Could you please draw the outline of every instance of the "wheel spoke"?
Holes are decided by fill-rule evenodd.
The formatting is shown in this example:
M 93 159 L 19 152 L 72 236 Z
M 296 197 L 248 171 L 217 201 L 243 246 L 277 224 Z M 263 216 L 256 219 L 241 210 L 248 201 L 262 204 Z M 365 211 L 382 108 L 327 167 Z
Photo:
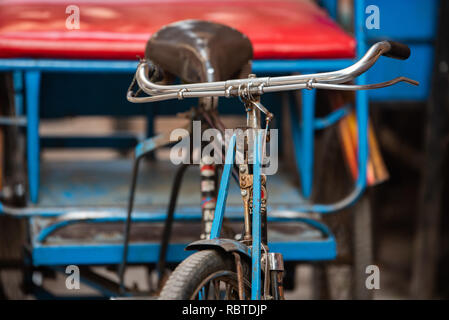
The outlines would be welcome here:
M 230 284 L 228 283 L 224 284 L 226 285 L 226 289 L 225 300 L 230 300 L 230 299 L 232 292 L 232 288 Z
M 211 283 L 209 282 L 204 286 L 205 296 L 204 294 L 205 300 L 208 300 L 209 296 L 210 288 Z
M 228 300 L 239 300 L 237 275 L 233 274 L 228 271 L 219 271 L 204 279 L 194 292 L 192 296 L 193 299 L 204 300 L 219 300 L 223 299 Z M 245 285 L 244 296 L 247 296 L 248 288 L 250 288 L 249 282 L 245 279 Z
M 214 280 L 213 282 L 214 288 L 214 292 L 215 300 L 220 300 L 220 280 Z

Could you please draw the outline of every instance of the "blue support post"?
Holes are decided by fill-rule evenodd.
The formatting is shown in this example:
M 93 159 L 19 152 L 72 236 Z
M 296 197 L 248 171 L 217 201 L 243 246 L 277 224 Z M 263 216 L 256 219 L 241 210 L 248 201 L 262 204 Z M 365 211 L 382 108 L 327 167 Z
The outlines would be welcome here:
M 363 90 L 356 92 L 356 111 L 357 117 L 358 139 L 359 143 L 358 148 L 358 159 L 359 175 L 356 183 L 357 187 L 364 189 L 366 186 L 366 175 L 369 152 L 368 143 L 368 129 L 369 107 L 368 92 Z M 365 0 L 359 0 L 354 2 L 355 22 L 355 34 L 357 45 L 357 56 L 358 58 L 362 57 L 366 50 L 365 35 L 364 29 L 365 27 Z M 366 84 L 366 74 L 363 74 L 357 78 L 357 84 L 361 85 Z
M 39 181 L 39 172 L 40 168 L 39 161 L 39 106 L 41 73 L 38 71 L 27 71 L 25 74 L 26 96 L 27 120 L 27 156 L 28 174 L 30 198 L 33 203 L 37 203 L 38 199 Z
M 14 96 L 15 94 L 15 108 L 16 116 L 22 116 L 23 114 L 23 72 L 19 71 L 14 71 L 13 74 Z
M 251 252 L 252 256 L 252 276 L 251 299 L 254 300 L 260 300 L 261 296 L 261 222 L 260 206 L 261 202 L 261 154 L 262 144 L 264 143 L 263 139 L 264 135 L 262 130 L 259 129 L 254 140 L 254 146 L 253 150 L 254 154 L 253 175 L 253 197 L 252 232 L 252 248 Z
M 300 168 L 302 189 L 303 195 L 306 199 L 310 197 L 312 191 L 313 179 L 314 144 L 314 118 L 316 90 L 301 90 L 302 98 L 302 105 L 301 134 L 301 145 L 299 157 L 302 164 Z
M 236 134 L 232 135 L 228 145 L 223 172 L 220 183 L 219 191 L 217 199 L 217 203 L 214 215 L 214 218 L 211 230 L 210 239 L 218 238 L 220 236 L 221 228 L 225 210 L 230 178 L 235 156 Z

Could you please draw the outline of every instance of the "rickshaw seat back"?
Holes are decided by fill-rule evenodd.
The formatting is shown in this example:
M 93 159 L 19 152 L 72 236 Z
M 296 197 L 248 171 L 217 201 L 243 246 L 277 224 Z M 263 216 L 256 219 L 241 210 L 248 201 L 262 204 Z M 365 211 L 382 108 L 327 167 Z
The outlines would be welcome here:
M 355 39 L 339 27 L 315 1 L 303 0 L 246 0 L 242 1 L 230 0 L 216 0 L 212 1 L 196 0 L 157 0 L 133 2 L 125 1 L 105 1 L 83 0 L 80 5 L 79 28 L 71 27 L 71 14 L 66 13 L 69 4 L 64 0 L 45 1 L 41 0 L 9 0 L 0 2 L 0 57 L 5 58 L 100 59 L 135 60 L 137 55 L 143 56 L 146 44 L 150 36 L 166 25 L 179 21 L 190 19 L 210 21 L 230 26 L 243 33 L 251 40 L 254 50 L 254 59 L 324 59 L 355 58 Z M 236 50 L 232 55 L 241 54 Z
M 161 67 L 167 72 L 178 77 L 186 83 L 227 80 L 240 75 L 244 69 L 248 75 L 250 68 L 245 68 L 253 57 L 253 50 L 252 45 L 248 37 L 235 29 L 221 24 L 198 20 L 185 20 L 167 25 L 152 35 L 146 46 L 145 57 Z

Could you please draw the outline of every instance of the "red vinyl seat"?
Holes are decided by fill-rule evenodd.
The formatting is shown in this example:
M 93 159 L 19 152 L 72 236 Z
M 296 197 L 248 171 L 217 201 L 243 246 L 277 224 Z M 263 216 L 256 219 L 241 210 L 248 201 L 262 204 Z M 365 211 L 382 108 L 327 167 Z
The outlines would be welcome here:
M 150 35 L 166 24 L 185 19 L 199 19 L 222 23 L 233 27 L 247 35 L 253 43 L 255 59 L 298 59 L 353 58 L 355 53 L 355 39 L 343 31 L 323 10 L 310 0 L 145 0 L 102 0 L 98 1 L 86 0 L 69 1 L 55 0 L 2 0 L 0 4 L 0 58 L 28 57 L 33 58 L 105 59 L 119 59 L 134 60 L 137 55 L 143 56 L 146 42 Z M 66 28 L 66 6 L 76 4 L 80 10 L 80 30 L 70 30 Z

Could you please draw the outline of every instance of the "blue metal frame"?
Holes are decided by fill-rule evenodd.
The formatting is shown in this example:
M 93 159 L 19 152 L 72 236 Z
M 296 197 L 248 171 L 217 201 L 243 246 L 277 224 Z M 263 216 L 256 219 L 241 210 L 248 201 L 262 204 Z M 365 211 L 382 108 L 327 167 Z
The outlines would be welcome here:
M 227 150 L 223 172 L 220 183 L 219 191 L 217 199 L 216 210 L 215 208 L 214 218 L 211 230 L 210 239 L 214 239 L 219 237 L 220 235 L 223 220 L 228 192 L 231 173 L 234 162 L 235 154 L 236 136 L 237 135 L 233 134 L 230 139 Z
M 77 244 L 70 245 L 66 244 L 62 245 L 47 245 L 36 242 L 33 246 L 32 257 L 34 266 L 61 266 L 73 264 L 78 265 L 97 265 L 120 264 L 124 246 L 120 244 L 99 244 L 95 245 L 91 244 L 87 245 Z M 270 243 L 270 250 L 274 252 L 278 252 L 282 254 L 285 261 L 330 261 L 336 259 L 336 242 L 334 236 L 318 241 L 302 241 L 274 242 Z M 158 261 L 159 243 L 133 243 L 129 245 L 128 258 L 128 263 L 142 264 L 155 263 Z M 186 243 L 175 243 L 168 246 L 167 257 L 167 262 L 178 262 L 184 260 L 193 252 L 189 251 L 185 251 Z
M 27 113 L 27 149 L 28 165 L 29 187 L 31 202 L 36 203 L 38 199 L 39 177 L 39 108 L 40 96 L 39 91 L 41 74 L 37 71 L 26 71 L 25 75 Z
M 41 228 L 39 232 L 33 235 L 32 246 L 33 266 L 44 266 L 76 264 L 80 265 L 101 264 L 118 264 L 121 260 L 123 247 L 121 243 L 101 244 L 86 244 L 62 245 L 48 244 L 47 239 L 57 230 L 79 222 L 98 223 L 108 223 L 124 222 L 126 218 L 124 211 L 113 215 L 90 219 L 66 219 L 62 216 L 56 221 Z M 280 222 L 284 223 L 299 222 L 306 224 L 322 233 L 322 239 L 310 241 L 270 242 L 270 250 L 284 254 L 284 260 L 297 261 L 319 261 L 335 259 L 337 253 L 335 238 L 327 226 L 316 220 L 309 218 L 281 218 L 268 216 L 268 222 Z M 156 263 L 158 258 L 159 243 L 131 243 L 129 247 L 129 263 Z M 149 213 L 140 211 L 133 214 L 132 219 L 134 223 L 163 222 L 166 218 L 166 213 Z M 191 253 L 184 250 L 186 244 L 182 243 L 169 244 L 167 261 L 174 262 L 181 261 Z M 180 211 L 175 214 L 175 221 L 201 221 L 201 212 L 184 212 Z M 226 214 L 229 221 L 242 221 L 241 212 L 236 210 L 228 210 Z M 31 229 L 35 229 L 35 219 L 41 219 L 34 216 L 31 220 Z M 226 201 L 223 197 L 221 204 Z
M 38 203 L 40 165 L 39 160 L 40 141 L 39 132 L 40 86 L 41 73 L 46 72 L 86 72 L 133 73 L 137 65 L 137 61 L 118 61 L 84 60 L 38 59 L 0 59 L 0 71 L 12 71 L 16 74 L 14 84 L 17 90 L 16 101 L 18 110 L 23 110 L 23 104 L 21 99 L 23 86 L 21 76 L 22 71 L 25 79 L 25 97 L 27 113 L 27 157 L 29 165 L 28 173 L 29 179 L 30 199 L 32 203 Z M 354 62 L 349 59 L 336 59 L 334 60 L 256 60 L 253 64 L 253 72 L 258 73 L 271 73 L 304 72 L 324 71 L 345 68 Z M 298 164 L 300 168 L 304 162 L 304 169 L 300 170 L 304 193 L 306 197 L 310 194 L 312 177 L 306 168 L 313 168 L 313 128 L 309 126 L 309 120 L 307 120 L 302 131 L 304 131 L 304 146 L 301 150 L 302 157 Z M 303 112 L 311 120 L 313 113 L 314 93 L 304 93 Z M 85 141 L 75 140 L 78 144 Z M 147 130 L 152 131 L 151 124 Z

